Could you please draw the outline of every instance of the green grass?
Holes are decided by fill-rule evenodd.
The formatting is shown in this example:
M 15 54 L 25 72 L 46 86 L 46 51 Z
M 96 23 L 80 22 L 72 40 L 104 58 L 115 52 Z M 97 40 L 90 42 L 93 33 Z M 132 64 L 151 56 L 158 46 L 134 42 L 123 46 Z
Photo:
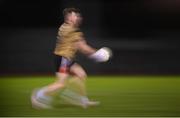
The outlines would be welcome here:
M 83 109 L 79 107 L 70 106 L 66 106 L 62 105 L 58 109 L 46 110 L 38 110 L 31 108 L 30 95 L 33 89 L 39 87 L 46 85 L 54 81 L 54 77 L 48 76 L 36 77 L 1 77 L 0 82 L 0 116 L 42 116 L 78 116 L 180 116 L 180 77 L 176 76 L 173 77 L 169 76 L 165 77 L 161 76 L 123 76 L 89 77 L 87 81 L 87 87 L 90 98 L 96 100 L 101 101 L 101 105 L 97 107 L 92 107 L 87 109 Z

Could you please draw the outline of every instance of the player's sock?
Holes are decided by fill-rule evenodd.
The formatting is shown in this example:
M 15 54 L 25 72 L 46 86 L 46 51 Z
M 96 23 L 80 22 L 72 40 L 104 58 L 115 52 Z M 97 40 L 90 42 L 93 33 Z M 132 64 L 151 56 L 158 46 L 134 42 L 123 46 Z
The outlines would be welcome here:
M 47 89 L 46 87 L 42 88 L 41 89 L 37 91 L 37 98 L 44 101 L 44 102 L 48 102 L 48 103 L 52 102 L 52 96 L 46 95 L 45 93 Z
M 79 94 L 69 89 L 65 89 L 60 95 L 61 98 L 66 102 L 70 104 L 80 106 L 84 108 L 88 107 L 87 106 L 86 104 L 87 100 L 84 96 L 82 96 Z
M 81 101 L 84 105 L 85 104 L 90 100 L 85 96 L 81 96 Z
M 73 99 L 79 101 L 81 100 L 81 96 L 73 91 L 68 89 L 66 89 L 59 95 L 61 96 L 65 96 L 71 98 L 69 99 Z
M 32 106 L 37 109 L 49 109 L 53 108 L 52 103 L 51 105 L 52 99 L 50 96 L 45 96 L 44 93 L 44 89 L 39 89 L 41 90 L 34 90 L 31 97 Z

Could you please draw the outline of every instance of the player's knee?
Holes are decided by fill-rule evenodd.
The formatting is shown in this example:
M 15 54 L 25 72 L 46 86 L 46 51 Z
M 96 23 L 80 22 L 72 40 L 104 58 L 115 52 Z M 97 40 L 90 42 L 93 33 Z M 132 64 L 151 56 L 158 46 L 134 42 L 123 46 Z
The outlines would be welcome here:
M 78 77 L 81 79 L 85 79 L 87 76 L 88 75 L 84 72 L 80 73 L 79 72 Z

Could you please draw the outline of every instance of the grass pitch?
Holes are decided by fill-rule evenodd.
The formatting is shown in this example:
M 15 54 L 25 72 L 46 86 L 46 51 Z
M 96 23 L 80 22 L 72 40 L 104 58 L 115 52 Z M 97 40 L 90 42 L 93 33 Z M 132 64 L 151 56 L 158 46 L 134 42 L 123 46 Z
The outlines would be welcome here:
M 36 76 L 28 77 L 23 76 L 19 77 L 1 77 L 0 82 L 0 116 L 17 116 L 15 117 L 24 116 L 30 117 L 35 116 L 39 117 L 51 116 L 49 117 L 58 116 L 70 116 L 68 117 L 75 116 L 109 116 L 130 116 L 128 117 L 135 116 L 180 116 L 180 76 L 118 76 L 92 76 L 87 79 L 87 86 L 88 94 L 91 99 L 101 101 L 100 106 L 92 107 L 85 109 L 79 107 L 64 105 L 61 106 L 56 109 L 48 110 L 36 110 L 31 107 L 30 97 L 31 93 L 34 88 L 41 87 L 50 83 L 54 81 L 54 77 L 50 76 Z

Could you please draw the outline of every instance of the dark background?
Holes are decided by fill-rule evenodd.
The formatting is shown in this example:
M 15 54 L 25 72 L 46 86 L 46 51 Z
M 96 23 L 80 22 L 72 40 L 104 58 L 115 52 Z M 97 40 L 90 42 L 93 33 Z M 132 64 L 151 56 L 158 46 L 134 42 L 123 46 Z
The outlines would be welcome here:
M 85 69 L 90 74 L 180 74 L 180 57 L 179 53 L 180 49 L 179 47 L 180 41 L 179 42 L 180 34 L 180 2 L 173 0 L 118 0 L 120 1 L 113 0 L 109 1 L 101 0 L 57 0 L 47 1 L 37 0 L 39 1 L 27 0 L 24 1 L 20 0 L 0 0 L 0 42 L 0 74 L 51 74 L 54 72 L 53 53 L 58 28 L 63 21 L 62 10 L 67 7 L 76 7 L 80 8 L 84 18 L 82 28 L 89 44 L 97 48 L 104 46 L 109 47 L 113 50 L 114 54 L 113 58 L 108 63 L 100 64 L 96 64 L 80 54 L 77 58 L 77 60 Z

